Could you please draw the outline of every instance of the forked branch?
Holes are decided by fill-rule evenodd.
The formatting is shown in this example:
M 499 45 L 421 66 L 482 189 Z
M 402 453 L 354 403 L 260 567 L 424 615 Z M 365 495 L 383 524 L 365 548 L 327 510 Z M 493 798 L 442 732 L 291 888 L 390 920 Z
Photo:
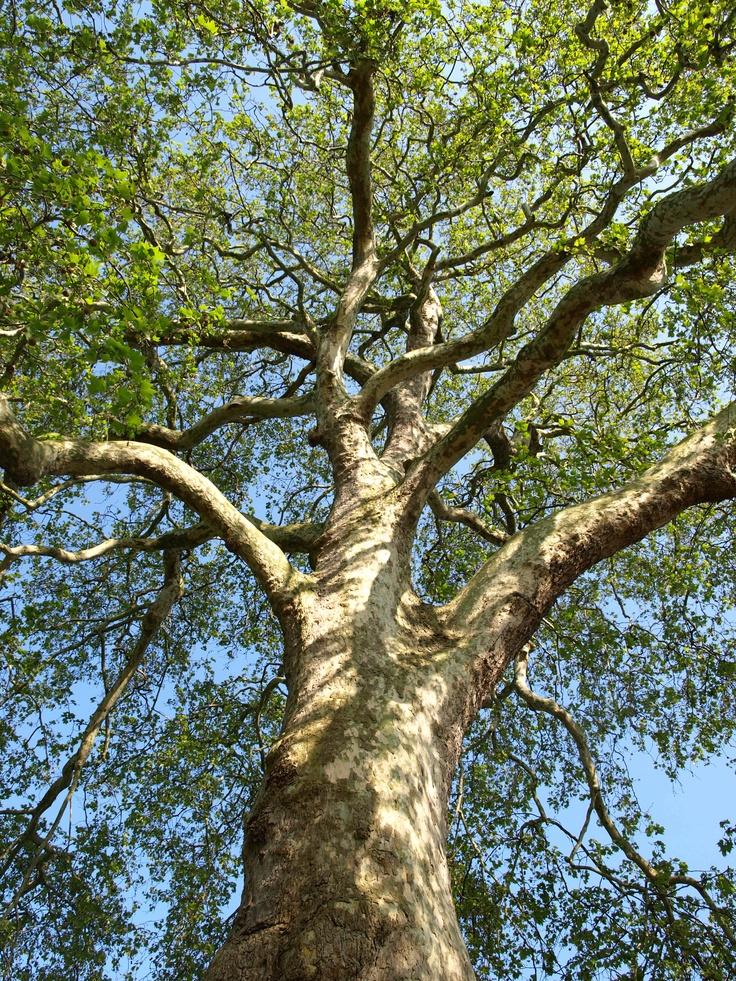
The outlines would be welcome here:
M 434 445 L 418 464 L 409 480 L 414 494 L 426 496 L 427 490 L 477 443 L 483 433 L 494 421 L 499 420 L 532 391 L 543 374 L 561 362 L 585 319 L 597 308 L 616 305 L 650 296 L 664 286 L 667 280 L 666 252 L 676 235 L 686 226 L 731 213 L 736 207 L 736 160 L 730 163 L 711 181 L 672 193 L 657 203 L 645 217 L 629 252 L 612 268 L 584 278 L 570 288 L 557 304 L 542 330 L 521 350 L 511 366 L 493 386 L 465 410 L 448 433 Z

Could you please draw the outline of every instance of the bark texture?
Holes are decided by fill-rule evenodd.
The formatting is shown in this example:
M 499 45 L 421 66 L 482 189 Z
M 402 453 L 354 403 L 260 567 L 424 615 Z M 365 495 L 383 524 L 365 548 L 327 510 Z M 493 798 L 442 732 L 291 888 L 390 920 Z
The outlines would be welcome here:
M 562 72 L 558 96 L 535 82 L 518 101 L 494 90 L 493 99 L 535 104 L 526 123 L 510 114 L 485 147 L 488 111 L 454 92 L 465 71 L 460 60 L 445 81 L 455 94 L 441 112 L 428 106 L 392 105 L 394 78 L 374 56 L 378 22 L 364 39 L 327 4 L 281 4 L 323 33 L 316 61 L 289 34 L 289 54 L 277 55 L 282 21 L 269 24 L 264 67 L 238 67 L 245 77 L 262 70 L 271 134 L 253 116 L 227 166 L 237 190 L 237 212 L 202 213 L 210 189 L 189 208 L 177 200 L 172 221 L 157 196 L 125 209 L 137 222 L 162 267 L 160 319 L 139 332 L 125 277 L 107 299 L 84 304 L 85 317 L 124 304 L 117 349 L 146 363 L 161 389 L 146 421 L 106 416 L 111 436 L 94 441 L 26 430 L 22 396 L 12 395 L 13 359 L 0 379 L 0 461 L 6 499 L 34 510 L 17 489 L 49 480 L 130 477 L 164 492 L 163 503 L 140 531 L 74 550 L 52 545 L 0 543 L 0 579 L 12 562 L 30 554 L 75 564 L 121 549 L 167 553 L 165 585 L 143 624 L 142 639 L 86 731 L 82 745 L 31 821 L 29 836 L 51 800 L 74 784 L 104 719 L 185 586 L 171 554 L 218 538 L 252 573 L 282 626 L 288 696 L 282 733 L 268 754 L 264 783 L 246 823 L 244 895 L 231 934 L 206 973 L 206 981 L 472 981 L 474 974 L 456 917 L 445 850 L 448 801 L 465 731 L 558 597 L 592 565 L 639 540 L 697 503 L 736 498 L 736 408 L 730 406 L 628 484 L 580 504 L 592 484 L 514 513 L 506 496 L 514 475 L 510 431 L 523 418 L 530 455 L 542 449 L 540 429 L 563 431 L 556 409 L 527 420 L 527 405 L 556 368 L 582 345 L 597 311 L 662 295 L 671 269 L 736 250 L 736 159 L 713 166 L 700 184 L 692 161 L 668 190 L 639 194 L 665 160 L 724 130 L 734 111 L 731 103 L 709 124 L 671 137 L 642 165 L 630 145 L 606 98 L 629 104 L 617 91 L 637 42 L 606 81 L 609 46 L 600 34 L 605 2 L 596 0 L 574 32 L 586 58 Z M 317 495 L 280 528 L 240 512 L 239 439 L 206 445 L 226 428 L 309 416 L 309 443 L 326 451 L 331 511 L 324 525 L 311 520 L 323 500 Z M 425 607 L 411 586 L 412 550 L 426 506 L 441 520 L 464 523 L 491 546 L 488 557 L 445 606 Z M 186 345 L 195 349 L 197 370 L 214 351 L 235 361 L 202 373 L 223 383 L 197 418 L 187 388 L 192 366 L 181 367 L 179 405 L 159 351 Z M 486 443 L 494 456 L 474 499 L 486 515 L 443 501 L 448 473 Z M 209 16 L 194 19 L 212 38 L 248 36 L 265 14 L 245 3 L 249 27 L 221 29 Z M 328 100 L 309 124 L 306 99 L 292 112 L 291 85 L 317 95 L 323 77 L 331 83 Z M 638 333 L 622 333 L 620 356 L 659 346 L 656 330 L 648 347 L 643 315 Z M 478 383 L 432 396 L 444 371 L 478 373 Z M 204 277 L 187 294 L 185 277 L 200 224 Z M 78 248 L 98 246 L 79 221 L 68 276 L 80 273 Z M 152 537 L 173 499 L 193 514 Z M 397 21 L 385 54 L 398 52 L 404 12 L 387 8 L 380 19 Z M 561 136 L 555 165 L 537 159 L 551 133 Z M 281 131 L 270 110 L 278 93 L 290 103 Z M 37 318 L 24 314 L 4 338 L 23 337 Z M 598 168 L 591 154 L 608 129 L 611 143 Z M 467 74 L 468 93 L 486 86 L 485 70 Z M 113 354 L 78 333 L 102 365 Z M 503 532 L 488 525 L 497 502 L 506 519 Z M 62 221 L 45 203 L 38 229 Z M 310 573 L 290 561 L 291 551 L 309 555 Z M 489 63 L 507 68 L 512 57 L 502 47 Z M 703 242 L 679 242 L 703 223 Z M 60 349 L 71 342 L 68 321 L 61 320 Z M 205 314 L 212 282 L 218 317 Z M 91 404 L 97 404 L 99 378 L 92 367 Z M 15 266 L 15 292 L 25 280 L 25 264 Z M 31 391 L 39 369 L 34 359 L 24 389 Z M 579 130 L 576 119 L 592 109 L 597 113 Z M 244 469 L 263 465 L 259 450 Z M 236 357 L 260 349 L 263 360 Z M 638 71 L 633 96 L 648 77 Z M 333 224 L 322 226 L 327 201 Z
M 268 756 L 265 783 L 247 823 L 244 857 L 247 886 L 230 937 L 212 962 L 206 981 L 348 981 L 421 981 L 439 978 L 470 981 L 474 976 L 455 916 L 445 849 L 448 798 L 466 727 L 551 605 L 575 577 L 599 560 L 636 541 L 693 503 L 736 496 L 736 452 L 730 435 L 735 413 L 731 406 L 639 478 L 619 490 L 531 526 L 508 540 L 450 605 L 439 609 L 424 606 L 412 591 L 402 488 L 333 511 L 333 518 L 318 544 L 317 571 L 294 592 L 291 614 L 285 617 L 286 669 L 290 691 L 283 734 Z
M 373 534 L 362 534 L 322 557 L 313 582 L 296 601 L 299 612 L 286 652 L 290 691 L 283 735 L 269 753 L 264 788 L 248 820 L 245 850 L 246 888 L 231 936 L 210 967 L 208 981 L 321 979 L 375 981 L 448 977 L 471 980 L 474 976 L 455 917 L 445 852 L 446 815 L 449 790 L 461 746 L 468 689 L 450 666 L 457 640 L 433 611 L 422 606 L 407 586 L 407 559 L 373 506 Z

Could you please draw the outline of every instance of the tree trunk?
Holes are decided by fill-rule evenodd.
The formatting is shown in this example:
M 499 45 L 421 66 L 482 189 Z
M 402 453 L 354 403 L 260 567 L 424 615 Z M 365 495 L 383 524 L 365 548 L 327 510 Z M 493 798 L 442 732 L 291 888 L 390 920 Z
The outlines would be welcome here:
M 301 613 L 287 632 L 286 663 L 294 665 L 282 736 L 269 752 L 264 783 L 248 822 L 244 854 L 246 886 L 231 935 L 209 968 L 206 981 L 301 981 L 305 979 L 379 981 L 475 978 L 455 916 L 445 851 L 448 795 L 459 754 L 467 706 L 467 685 L 453 683 L 441 666 L 449 664 L 453 642 L 432 611 L 401 585 L 395 548 L 379 539 L 350 550 L 357 557 L 322 572 L 319 588 L 302 599 Z

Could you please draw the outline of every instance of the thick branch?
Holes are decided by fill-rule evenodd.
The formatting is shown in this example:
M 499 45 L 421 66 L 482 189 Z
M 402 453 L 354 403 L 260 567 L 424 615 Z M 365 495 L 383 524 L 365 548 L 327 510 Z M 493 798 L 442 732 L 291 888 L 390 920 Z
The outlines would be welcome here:
M 353 210 L 353 244 L 351 273 L 338 301 L 333 318 L 319 339 L 317 361 L 318 424 L 325 434 L 332 431 L 336 414 L 349 398 L 342 378 L 357 317 L 378 272 L 372 211 L 373 203 L 371 172 L 371 144 L 375 107 L 375 98 L 373 78 L 377 65 L 371 60 L 364 60 L 350 72 L 349 82 L 353 95 L 353 111 L 346 158 L 346 167 Z M 343 442 L 335 431 L 333 438 L 324 443 L 334 462 L 341 452 Z
M 431 373 L 424 372 L 401 383 L 386 395 L 384 402 L 387 414 L 388 432 L 385 448 L 382 457 L 383 462 L 403 472 L 403 465 L 407 459 L 418 456 L 427 446 L 429 441 L 426 427 L 422 414 L 422 405 L 431 390 Z M 441 328 L 442 310 L 438 295 L 428 283 L 421 285 L 417 299 L 410 309 L 410 327 L 407 342 L 407 351 L 424 350 L 432 346 Z
M 350 73 L 348 80 L 353 96 L 353 110 L 346 157 L 346 166 L 353 213 L 353 241 L 351 273 L 338 301 L 333 318 L 319 339 L 317 359 L 317 388 L 319 416 L 318 424 L 326 432 L 331 431 L 337 410 L 348 400 L 343 374 L 356 319 L 378 272 L 373 221 L 373 198 L 371 174 L 371 145 L 375 108 L 374 75 L 377 66 L 371 59 L 363 59 Z M 334 461 L 340 451 L 339 438 L 335 444 L 325 443 Z
M 375 256 L 375 247 L 372 208 L 373 204 L 371 173 L 371 142 L 375 108 L 375 97 L 373 79 L 376 67 L 372 61 L 366 59 L 350 72 L 350 82 L 353 95 L 353 115 L 347 150 L 346 166 L 352 202 L 353 218 L 353 270 L 360 268 L 367 262 L 372 262 Z
M 94 443 L 81 440 L 36 440 L 29 436 L 16 420 L 6 400 L 0 395 L 0 462 L 12 482 L 21 486 L 35 483 L 43 476 L 83 476 L 91 474 L 130 474 L 146 478 L 169 491 L 189 506 L 207 522 L 232 552 L 245 560 L 274 600 L 296 585 L 301 576 L 287 560 L 283 552 L 238 511 L 206 477 L 167 450 L 134 441 L 102 443 Z
M 479 644 L 500 618 L 508 620 L 508 628 L 514 637 L 524 633 L 527 640 L 552 604 L 573 581 L 594 564 L 636 542 L 673 519 L 688 507 L 698 504 L 736 498 L 736 443 L 734 436 L 736 401 L 720 412 L 711 422 L 681 442 L 641 475 L 614 491 L 547 517 L 516 534 L 485 563 L 446 610 L 451 620 L 476 636 Z M 484 673 L 491 670 L 490 664 L 480 667 L 488 652 L 479 655 L 477 666 Z M 498 660 L 491 671 L 503 672 L 506 663 Z

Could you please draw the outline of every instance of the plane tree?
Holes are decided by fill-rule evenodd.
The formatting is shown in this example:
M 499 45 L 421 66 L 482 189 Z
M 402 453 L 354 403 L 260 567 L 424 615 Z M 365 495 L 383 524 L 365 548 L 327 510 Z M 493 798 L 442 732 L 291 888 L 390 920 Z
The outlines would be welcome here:
M 12 978 L 205 977 L 209 980 L 559 978 L 728 979 L 736 962 L 733 880 L 728 869 L 694 870 L 673 854 L 627 766 L 632 753 L 646 751 L 671 778 L 709 757 L 728 758 L 733 734 L 733 499 L 736 495 L 733 388 L 736 161 L 733 142 L 735 13 L 727 3 L 372 0 L 52 3 L 28 0 L 4 4 L 0 112 L 0 436 L 3 605 L 3 970 Z M 734 829 L 725 813 L 720 851 L 729 855 Z M 224 920 L 242 867 L 241 904 Z

